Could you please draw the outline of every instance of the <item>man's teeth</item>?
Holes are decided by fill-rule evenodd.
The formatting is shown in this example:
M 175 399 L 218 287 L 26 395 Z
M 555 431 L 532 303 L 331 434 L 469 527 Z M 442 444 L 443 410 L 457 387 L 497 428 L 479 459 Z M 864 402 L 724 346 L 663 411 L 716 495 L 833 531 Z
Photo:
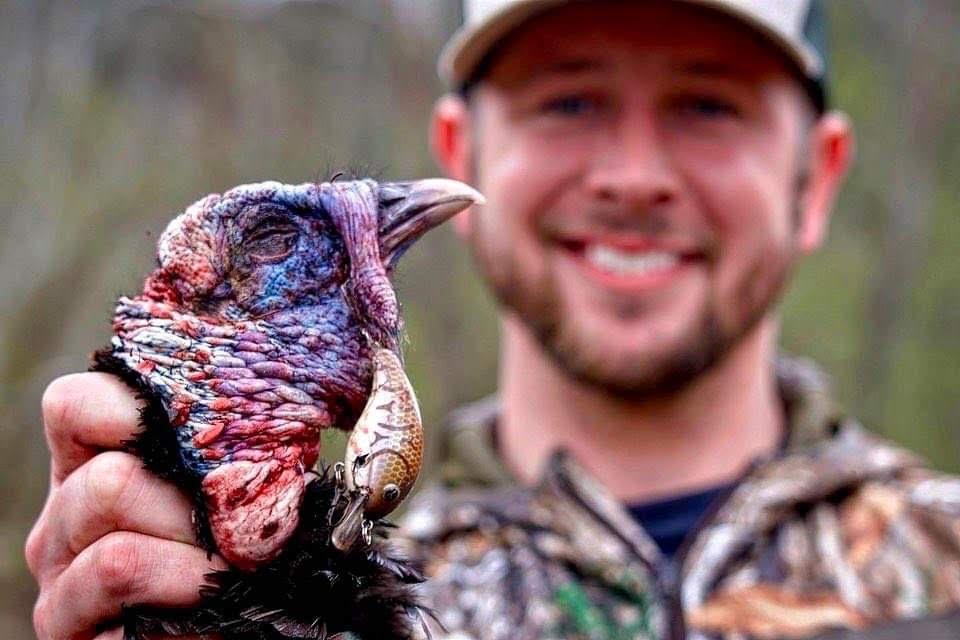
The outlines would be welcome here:
M 630 252 L 599 244 L 590 244 L 584 252 L 585 259 L 599 269 L 618 274 L 637 275 L 649 272 L 668 269 L 677 265 L 680 261 L 679 257 L 673 253 L 658 251 Z

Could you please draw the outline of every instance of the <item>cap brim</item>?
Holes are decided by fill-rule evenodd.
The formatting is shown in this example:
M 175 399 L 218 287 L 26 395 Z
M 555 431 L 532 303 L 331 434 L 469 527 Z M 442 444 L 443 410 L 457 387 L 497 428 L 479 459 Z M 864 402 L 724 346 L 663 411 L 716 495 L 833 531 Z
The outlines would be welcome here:
M 459 87 L 469 79 L 473 72 L 490 50 L 510 33 L 531 18 L 548 9 L 569 3 L 571 0 L 528 0 L 505 6 L 495 12 L 481 23 L 474 25 L 465 25 L 456 31 L 441 52 L 438 62 L 438 71 L 441 78 L 451 87 Z
M 438 72 L 441 78 L 450 88 L 458 89 L 471 80 L 477 68 L 490 51 L 508 35 L 528 20 L 545 11 L 577 0 L 524 0 L 501 8 L 478 24 L 464 26 L 457 30 L 442 50 L 438 62 Z M 785 35 L 746 10 L 720 0 L 674 0 L 685 4 L 703 7 L 731 17 L 750 27 L 781 50 L 809 80 L 819 80 L 823 74 L 823 63 L 814 50 L 804 43 L 791 40 Z

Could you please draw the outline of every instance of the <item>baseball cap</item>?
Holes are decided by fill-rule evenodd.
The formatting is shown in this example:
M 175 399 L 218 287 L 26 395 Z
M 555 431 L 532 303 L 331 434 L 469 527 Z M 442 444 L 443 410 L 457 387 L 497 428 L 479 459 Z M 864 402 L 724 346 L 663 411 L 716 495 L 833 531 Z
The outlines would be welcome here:
M 733 18 L 751 28 L 781 50 L 794 65 L 802 77 L 816 107 L 822 111 L 826 102 L 827 51 L 826 46 L 826 21 L 821 0 L 673 0 L 680 3 L 704 7 Z M 439 75 L 452 89 L 464 90 L 476 80 L 490 54 L 515 29 L 544 11 L 574 2 L 586 2 L 590 0 L 463 0 L 464 24 L 455 32 L 442 51 L 438 63 Z

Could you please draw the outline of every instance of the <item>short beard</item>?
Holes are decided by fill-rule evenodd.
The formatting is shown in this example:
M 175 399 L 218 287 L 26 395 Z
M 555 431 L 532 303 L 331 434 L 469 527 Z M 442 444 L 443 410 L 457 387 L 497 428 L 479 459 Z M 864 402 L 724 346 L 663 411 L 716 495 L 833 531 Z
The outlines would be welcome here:
M 681 348 L 669 355 L 645 362 L 634 362 L 615 367 L 605 362 L 579 344 L 577 338 L 564 331 L 561 323 L 555 320 L 524 318 L 524 324 L 533 334 L 545 352 L 572 380 L 612 397 L 630 401 L 674 395 L 715 365 L 739 340 L 724 337 L 718 322 L 712 314 L 707 314 L 684 340 Z
M 476 263 L 501 308 L 513 314 L 535 338 L 543 350 L 569 378 L 608 396 L 631 402 L 672 396 L 683 390 L 711 369 L 749 336 L 777 304 L 785 288 L 794 260 L 792 255 L 778 262 L 769 257 L 761 258 L 730 298 L 743 301 L 747 305 L 736 313 L 736 318 L 725 325 L 721 320 L 719 312 L 708 301 L 688 330 L 670 350 L 650 357 L 612 362 L 608 355 L 594 351 L 577 329 L 563 319 L 565 315 L 550 275 L 530 283 L 520 276 L 519 267 L 511 255 L 487 251 L 487 247 L 477 235 L 481 230 L 475 229 L 470 243 Z M 641 310 L 633 303 L 624 303 L 623 307 L 614 311 L 626 318 L 635 317 Z

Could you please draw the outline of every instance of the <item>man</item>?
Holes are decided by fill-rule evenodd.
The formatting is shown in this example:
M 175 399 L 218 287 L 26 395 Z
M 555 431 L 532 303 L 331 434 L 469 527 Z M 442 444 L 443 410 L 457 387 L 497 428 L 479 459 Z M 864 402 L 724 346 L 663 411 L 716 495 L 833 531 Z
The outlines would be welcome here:
M 809 365 L 776 357 L 777 300 L 798 259 L 819 247 L 853 144 L 845 117 L 824 110 L 823 15 L 812 2 L 500 2 L 467 2 L 468 23 L 445 50 L 440 69 L 457 93 L 438 102 L 433 131 L 436 155 L 449 174 L 476 184 L 488 205 L 459 219 L 459 227 L 503 309 L 499 399 L 462 411 L 448 430 L 448 488 L 423 495 L 409 517 L 409 532 L 431 573 L 430 598 L 446 625 L 472 638 L 807 637 L 833 627 L 858 628 L 950 610 L 958 603 L 958 504 L 947 507 L 946 490 L 959 484 L 921 472 L 910 455 L 868 435 L 832 409 L 817 374 Z
M 437 102 L 432 134 L 437 157 L 450 176 L 471 181 L 487 196 L 487 205 L 460 219 L 459 228 L 502 306 L 502 361 L 498 399 L 463 410 L 448 429 L 445 485 L 423 492 L 407 519 L 407 547 L 424 560 L 431 580 L 425 593 L 452 638 L 680 638 L 809 637 L 832 628 L 864 629 L 951 612 L 960 601 L 960 482 L 925 471 L 910 454 L 875 438 L 833 410 L 817 373 L 806 363 L 777 357 L 777 300 L 797 261 L 822 244 L 835 195 L 851 155 L 852 137 L 845 117 L 823 109 L 824 56 L 814 33 L 824 25 L 811 0 L 596 2 L 477 0 L 467 3 L 468 22 L 444 53 L 441 70 L 456 91 Z M 44 414 L 53 457 L 51 494 L 26 550 L 42 590 L 34 616 L 40 638 L 119 638 L 116 630 L 95 634 L 127 603 L 189 605 L 210 564 L 194 543 L 187 499 L 143 471 L 136 460 L 116 451 L 136 427 L 136 403 L 121 383 L 92 373 L 57 380 L 45 394 Z M 933 622 L 898 633 L 900 637 L 949 637 Z

